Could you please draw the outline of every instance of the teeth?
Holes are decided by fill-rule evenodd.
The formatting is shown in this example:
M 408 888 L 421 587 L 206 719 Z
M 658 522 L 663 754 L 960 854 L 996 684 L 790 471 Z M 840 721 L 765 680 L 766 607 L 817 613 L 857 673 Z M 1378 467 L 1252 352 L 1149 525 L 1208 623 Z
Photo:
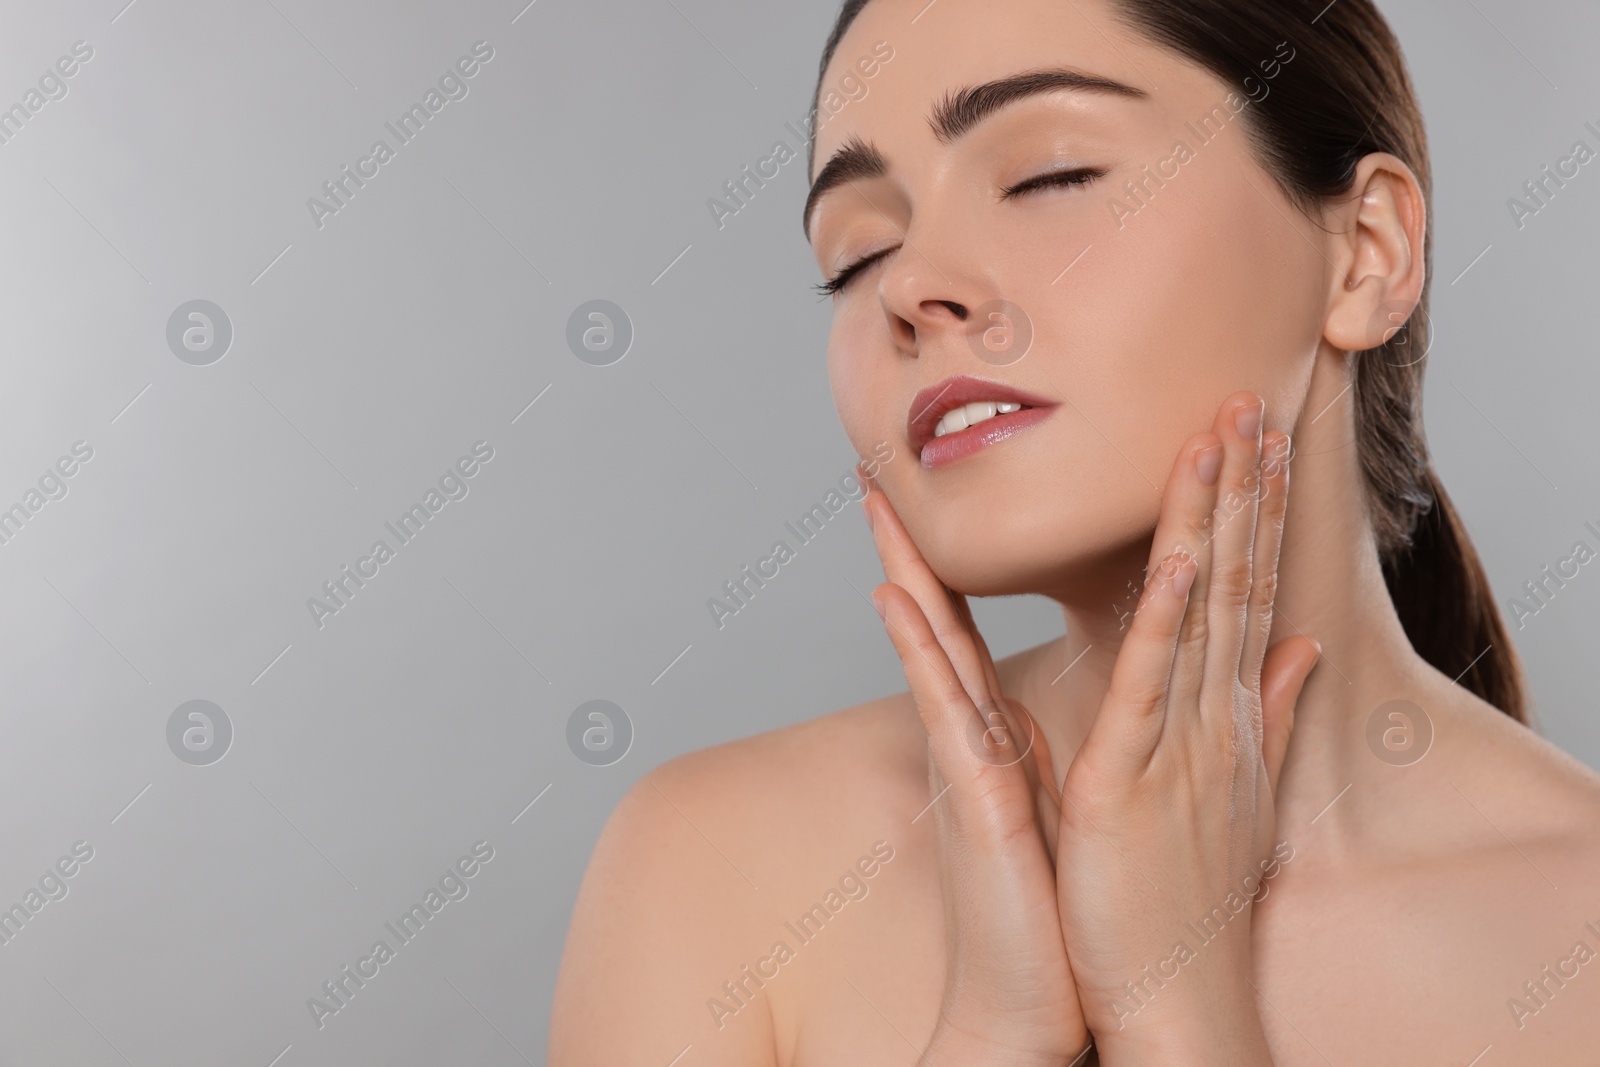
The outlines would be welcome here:
M 935 429 L 934 437 L 938 437 L 956 432 L 995 417 L 996 415 L 1016 412 L 1024 406 L 1019 403 L 1005 402 L 980 401 L 967 404 L 949 411 L 941 418 Z

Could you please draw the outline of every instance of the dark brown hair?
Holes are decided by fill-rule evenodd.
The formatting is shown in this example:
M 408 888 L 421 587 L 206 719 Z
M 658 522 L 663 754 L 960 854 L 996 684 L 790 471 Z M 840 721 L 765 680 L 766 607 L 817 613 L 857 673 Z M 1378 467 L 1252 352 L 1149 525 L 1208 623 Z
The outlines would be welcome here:
M 1259 159 L 1289 199 L 1311 218 L 1324 201 L 1350 194 L 1358 164 L 1368 153 L 1390 152 L 1415 172 L 1431 216 L 1431 179 L 1426 132 L 1398 40 L 1370 0 L 1111 0 L 1111 6 L 1132 30 L 1195 63 L 1232 87 L 1261 83 L 1261 63 L 1273 60 L 1284 41 L 1295 50 L 1269 93 L 1253 100 L 1244 124 Z M 1428 285 L 1404 326 L 1379 348 L 1354 354 L 1356 430 L 1370 516 L 1388 590 L 1413 649 L 1431 665 L 1521 723 L 1530 721 L 1523 672 L 1484 570 L 1456 510 L 1432 467 L 1422 425 L 1422 387 L 1425 347 L 1430 341 Z M 843 35 L 869 0 L 845 0 L 821 57 L 816 100 L 828 65 Z M 1432 226 L 1425 239 L 1424 260 L 1431 281 Z

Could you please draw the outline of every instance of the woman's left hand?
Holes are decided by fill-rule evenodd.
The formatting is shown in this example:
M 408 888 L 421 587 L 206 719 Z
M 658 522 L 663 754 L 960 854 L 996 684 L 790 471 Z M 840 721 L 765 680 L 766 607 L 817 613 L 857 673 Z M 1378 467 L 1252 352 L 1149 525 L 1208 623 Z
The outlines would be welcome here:
M 1292 637 L 1268 649 L 1288 485 L 1289 436 L 1262 432 L 1264 404 L 1254 393 L 1238 393 L 1223 403 L 1211 433 L 1199 434 L 1181 450 L 1166 488 L 1140 605 L 1117 657 L 1104 701 L 1063 782 L 1057 857 L 1058 904 L 1083 1010 L 1104 1064 L 1270 1064 L 1251 979 L 1251 903 L 1263 885 L 1292 854 L 1289 843 L 1276 845 L 1273 794 L 1286 749 L 1295 701 L 1321 650 L 1307 637 Z

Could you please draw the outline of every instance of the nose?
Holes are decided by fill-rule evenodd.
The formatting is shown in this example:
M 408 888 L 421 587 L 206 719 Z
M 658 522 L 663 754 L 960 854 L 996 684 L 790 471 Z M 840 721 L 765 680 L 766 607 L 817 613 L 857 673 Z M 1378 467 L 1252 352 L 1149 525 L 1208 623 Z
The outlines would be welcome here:
M 999 276 L 1008 257 L 980 210 L 969 203 L 964 189 L 936 184 L 923 193 L 915 211 L 908 211 L 894 222 L 904 225 L 899 248 L 884 259 L 878 281 L 879 299 L 898 352 L 913 357 L 932 351 L 964 351 L 968 333 L 983 326 L 977 321 L 983 308 L 1001 296 Z
M 890 260 L 880 284 L 880 302 L 897 348 L 909 355 L 916 355 L 922 347 L 942 335 L 963 333 L 972 315 L 971 309 L 983 302 L 978 280 L 965 277 L 961 272 L 943 268 L 908 246 L 904 246 Z

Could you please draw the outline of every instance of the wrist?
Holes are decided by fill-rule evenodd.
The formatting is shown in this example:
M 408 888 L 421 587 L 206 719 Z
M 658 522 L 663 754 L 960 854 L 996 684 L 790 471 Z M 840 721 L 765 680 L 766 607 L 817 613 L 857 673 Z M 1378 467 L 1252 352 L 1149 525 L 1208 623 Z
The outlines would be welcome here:
M 1094 1034 L 1105 1067 L 1124 1065 L 1150 1067 L 1271 1067 L 1272 1061 L 1251 984 L 1243 981 L 1236 984 L 1212 985 L 1189 997 L 1171 997 L 1132 1018 L 1125 1018 L 1120 1029 L 1113 1028 Z
M 962 1029 L 941 1015 L 926 1048 L 917 1062 L 917 1067 L 1095 1067 L 1099 1062 L 1092 1052 L 1085 1056 L 1082 1049 L 1071 1057 L 1024 1048 L 974 1034 Z

